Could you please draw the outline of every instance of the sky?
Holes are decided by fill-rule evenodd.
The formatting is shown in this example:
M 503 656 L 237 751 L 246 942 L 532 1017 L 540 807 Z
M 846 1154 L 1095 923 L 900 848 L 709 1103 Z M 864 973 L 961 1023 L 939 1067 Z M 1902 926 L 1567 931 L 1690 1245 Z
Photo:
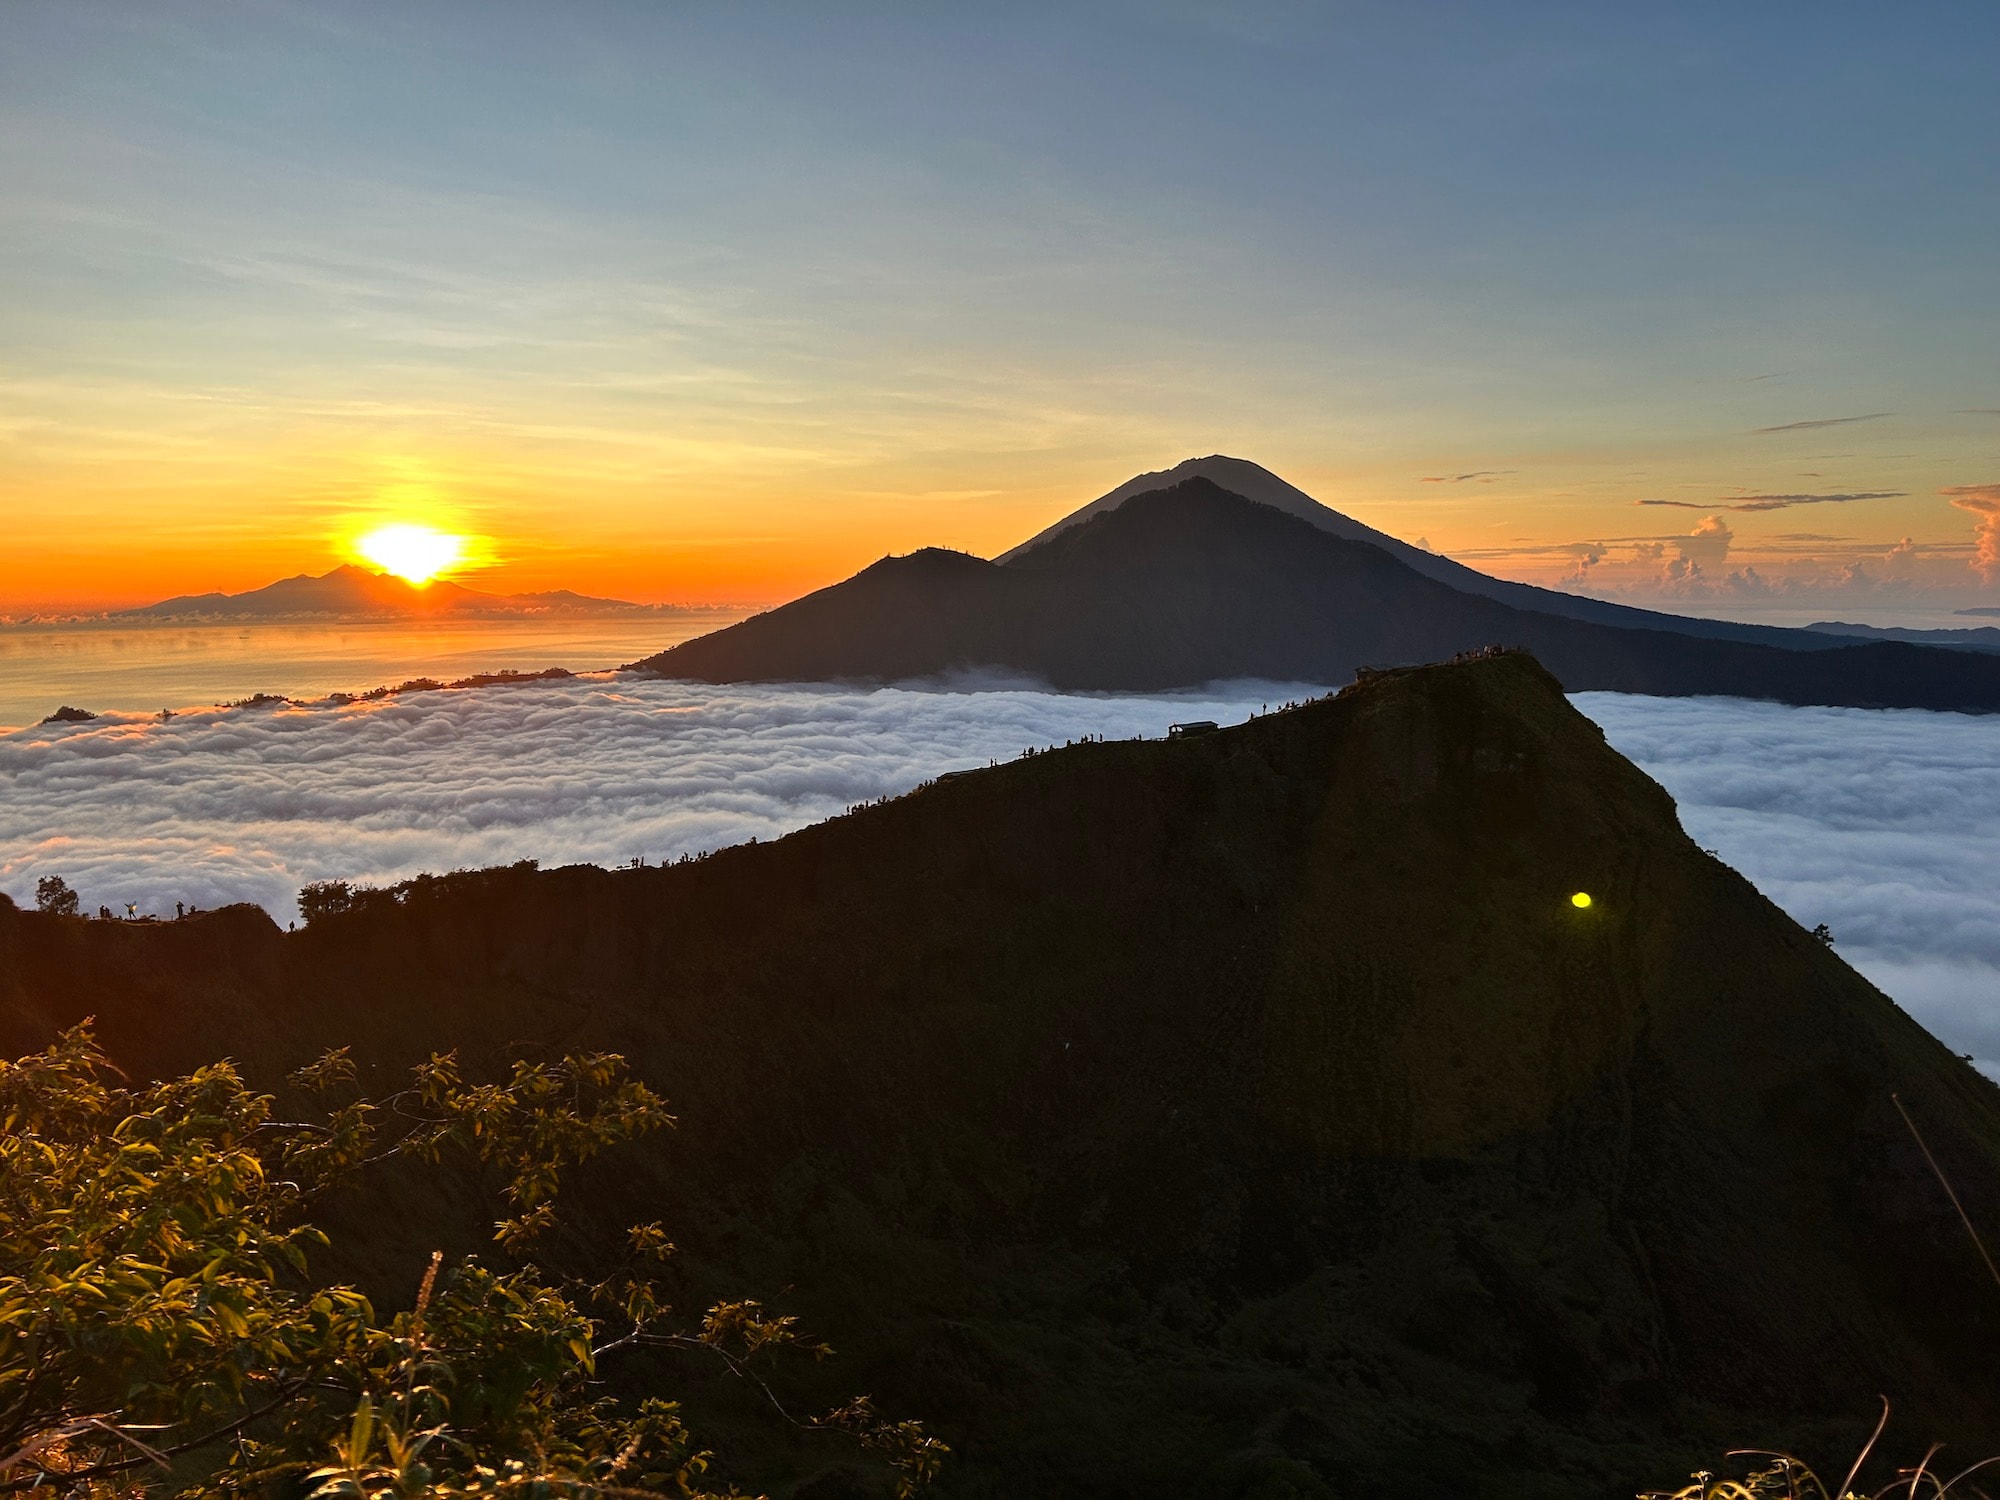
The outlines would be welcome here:
M 469 584 L 672 602 L 775 602 L 923 544 L 995 554 L 1134 474 L 1214 451 L 1255 459 L 1349 515 L 1497 574 L 1714 615 L 1942 623 L 1958 608 L 2000 607 L 2000 203 L 1997 9 L 1986 0 L 1900 4 L 1195 4 L 1192 0 L 867 4 L 217 0 L 6 0 L 0 28 L 0 614 L 104 608 L 327 570 L 378 524 L 417 521 L 477 538 Z

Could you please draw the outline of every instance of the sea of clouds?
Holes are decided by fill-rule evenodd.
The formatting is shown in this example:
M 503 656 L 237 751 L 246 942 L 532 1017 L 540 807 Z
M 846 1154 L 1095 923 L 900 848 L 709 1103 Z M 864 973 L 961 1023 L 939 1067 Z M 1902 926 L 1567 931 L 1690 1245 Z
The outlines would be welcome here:
M 1071 696 L 986 682 L 872 690 L 812 685 L 718 687 L 602 674 L 552 682 L 405 695 L 378 701 L 187 711 L 167 721 L 135 714 L 0 733 L 0 888 L 26 905 L 41 875 L 62 874 L 86 906 L 172 915 L 176 900 L 208 907 L 248 899 L 289 921 L 302 883 L 333 878 L 379 884 L 419 873 L 535 859 L 546 865 L 662 860 L 789 831 L 942 773 L 1087 735 L 1160 737 L 1176 719 L 1239 721 L 1260 706 L 1315 691 L 1294 686 L 1241 683 L 1207 692 L 1150 697 Z
M 599 676 L 471 691 L 417 694 L 376 702 L 187 712 L 169 721 L 128 716 L 0 733 L 0 889 L 28 905 L 39 877 L 59 873 L 95 908 L 171 914 L 177 901 L 208 907 L 249 899 L 288 921 L 303 882 L 335 878 L 381 884 L 417 873 L 512 862 L 650 862 L 785 832 L 938 774 L 1086 735 L 1158 736 L 1176 719 L 1234 720 L 1312 689 L 1250 682 L 1171 696 L 1081 696 L 975 683 L 872 689 L 824 686 L 710 686 Z M 1829 924 L 1841 954 L 1945 1039 L 2000 1076 L 2000 719 L 1920 712 L 1795 708 L 1743 701 L 1586 694 L 1575 699 L 1619 747 L 1669 788 L 1694 839 L 1720 853 L 1803 924 Z
M 2000 1079 L 2000 717 L 1916 711 L 1794 707 L 1722 698 L 1661 699 L 1595 693 L 1575 695 L 1576 705 L 1605 728 L 1609 741 L 1660 781 L 1678 801 L 1683 824 L 1700 845 L 1714 849 L 1799 922 L 1831 927 L 1839 954 L 1946 1041 Z

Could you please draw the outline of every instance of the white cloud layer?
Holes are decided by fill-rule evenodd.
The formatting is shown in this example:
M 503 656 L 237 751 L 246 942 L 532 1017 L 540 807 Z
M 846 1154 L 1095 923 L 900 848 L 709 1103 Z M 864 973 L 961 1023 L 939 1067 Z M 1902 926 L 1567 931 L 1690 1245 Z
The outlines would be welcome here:
M 1242 683 L 1204 693 L 1150 697 L 1074 696 L 982 684 L 988 691 L 698 685 L 599 676 L 472 691 L 414 694 L 374 703 L 185 712 L 168 722 L 130 715 L 0 733 L 0 889 L 27 905 L 39 876 L 62 874 L 85 904 L 171 915 L 177 900 L 209 907 L 249 899 L 287 921 L 300 885 L 329 877 L 379 884 L 419 873 L 537 858 L 544 864 L 648 862 L 780 834 L 938 774 L 1088 734 L 1160 736 L 1174 719 L 1240 720 L 1260 706 L 1312 690 Z
M 657 860 L 785 832 L 936 774 L 1086 734 L 1158 736 L 1176 718 L 1240 720 L 1261 704 L 1304 694 L 1299 688 L 1241 683 L 1187 696 L 1089 697 L 1005 687 L 983 691 L 709 686 L 600 677 L 349 705 L 188 712 L 168 722 L 129 717 L 0 733 L 0 889 L 27 905 L 40 875 L 62 874 L 86 904 L 171 914 L 177 900 L 208 907 L 248 899 L 289 920 L 300 884 L 332 877 L 381 884 L 417 873 L 537 859 L 547 864 Z M 1714 848 L 1805 925 L 1830 924 L 1841 954 L 1948 1042 L 2000 1076 L 2000 720 L 1918 712 L 1801 708 L 1728 700 L 1582 694 L 1576 700 L 1618 747 L 1669 787 L 1696 842 Z
M 1928 712 L 1795 707 L 1720 698 L 1662 699 L 1594 693 L 1575 696 L 1577 705 L 1605 728 L 1609 741 L 1666 786 L 1679 803 L 1683 824 L 1699 844 L 1714 849 L 1803 925 L 1828 924 L 1840 954 L 1956 1050 L 1973 1054 L 1988 1073 L 2000 1078 L 2000 718 Z

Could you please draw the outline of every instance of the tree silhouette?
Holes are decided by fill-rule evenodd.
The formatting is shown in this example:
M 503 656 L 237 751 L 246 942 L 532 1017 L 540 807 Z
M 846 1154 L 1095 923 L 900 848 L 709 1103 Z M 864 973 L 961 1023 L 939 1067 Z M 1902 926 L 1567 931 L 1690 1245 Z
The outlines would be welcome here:
M 60 875 L 50 875 L 38 879 L 36 889 L 36 905 L 38 910 L 57 916 L 75 916 L 79 914 L 80 904 L 78 895 Z

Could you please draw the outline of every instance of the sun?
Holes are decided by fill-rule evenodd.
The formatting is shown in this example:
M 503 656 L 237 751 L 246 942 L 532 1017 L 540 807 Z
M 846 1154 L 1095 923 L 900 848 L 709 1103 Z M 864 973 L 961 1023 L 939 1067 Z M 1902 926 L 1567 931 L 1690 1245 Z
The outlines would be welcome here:
M 377 567 L 418 586 L 427 584 L 439 575 L 459 566 L 466 560 L 467 537 L 442 532 L 423 524 L 399 523 L 381 527 L 358 538 L 354 544 L 359 554 Z

